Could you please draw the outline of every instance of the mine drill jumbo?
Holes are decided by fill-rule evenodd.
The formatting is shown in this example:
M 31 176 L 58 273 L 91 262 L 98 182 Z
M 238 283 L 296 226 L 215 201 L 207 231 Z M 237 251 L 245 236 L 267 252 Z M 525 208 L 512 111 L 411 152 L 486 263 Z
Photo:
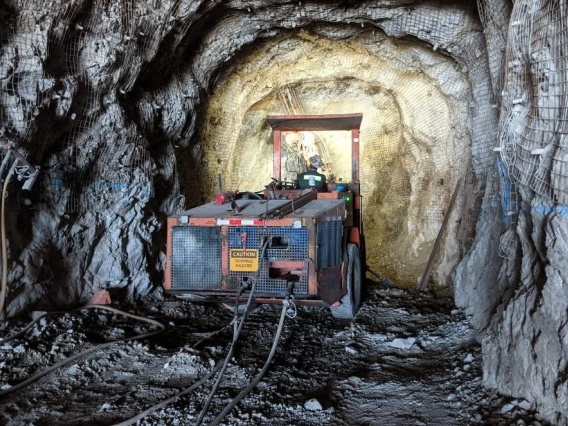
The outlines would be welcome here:
M 349 319 L 354 317 L 361 303 L 365 261 L 365 246 L 363 232 L 362 198 L 360 192 L 359 137 L 362 114 L 343 114 L 339 115 L 323 115 L 267 116 L 273 135 L 273 180 L 261 192 L 222 192 L 211 202 L 169 217 L 167 223 L 167 256 L 165 276 L 165 289 L 167 293 L 196 301 L 209 301 L 230 304 L 253 292 L 254 303 L 282 303 L 292 297 L 296 305 L 313 306 L 328 306 L 335 317 Z M 351 182 L 328 182 L 319 191 L 311 178 L 307 189 L 298 189 L 298 184 L 282 181 L 282 132 L 300 132 L 305 131 L 351 131 Z

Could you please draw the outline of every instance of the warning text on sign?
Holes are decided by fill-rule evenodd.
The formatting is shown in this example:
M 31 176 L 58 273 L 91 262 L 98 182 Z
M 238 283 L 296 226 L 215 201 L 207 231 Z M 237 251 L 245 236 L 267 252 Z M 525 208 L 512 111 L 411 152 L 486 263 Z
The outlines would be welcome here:
M 259 266 L 258 255 L 258 249 L 230 249 L 230 270 L 236 272 L 254 272 L 258 271 Z

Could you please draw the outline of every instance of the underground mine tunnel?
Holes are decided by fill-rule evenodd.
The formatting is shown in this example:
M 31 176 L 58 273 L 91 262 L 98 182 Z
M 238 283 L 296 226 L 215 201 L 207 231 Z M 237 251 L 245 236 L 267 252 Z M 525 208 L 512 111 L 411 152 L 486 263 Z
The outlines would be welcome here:
M 407 0 L 119 0 L 1 0 L 0 5 L 0 150 L 2 273 L 0 336 L 0 419 L 7 425 L 215 424 L 304 425 L 568 425 L 568 246 L 567 55 L 568 7 L 563 0 L 483 0 L 458 2 Z

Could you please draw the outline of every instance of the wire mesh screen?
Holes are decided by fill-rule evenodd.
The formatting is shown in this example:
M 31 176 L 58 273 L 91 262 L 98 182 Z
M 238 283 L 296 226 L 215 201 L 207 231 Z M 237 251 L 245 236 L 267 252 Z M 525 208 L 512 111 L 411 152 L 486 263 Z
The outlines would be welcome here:
M 44 0 L 22 0 L 6 13 L 0 34 L 0 71 L 9 78 L 0 78 L 0 143 L 2 147 L 13 146 L 42 169 L 31 196 L 36 200 L 73 212 L 92 210 L 107 210 L 123 199 L 135 197 L 146 201 L 153 193 L 152 176 L 155 167 L 148 150 L 148 141 L 126 116 L 117 99 L 131 89 L 145 59 L 151 58 L 157 51 L 157 40 L 161 39 L 165 26 L 172 25 L 168 18 L 172 8 L 158 8 L 149 2 L 96 0 L 91 2 L 53 0 L 48 14 Z
M 323 37 L 293 36 L 271 41 L 258 48 L 254 55 L 243 59 L 237 72 L 213 93 L 202 129 L 201 139 L 212 141 L 203 155 L 208 167 L 211 193 L 218 188 L 220 175 L 222 188 L 259 189 L 272 177 L 272 151 L 270 127 L 261 125 L 267 114 L 286 114 L 298 111 L 287 96 L 291 91 L 301 102 L 305 114 L 335 114 L 363 112 L 360 140 L 360 167 L 361 189 L 365 202 L 369 255 L 376 263 L 372 266 L 394 279 L 411 283 L 423 272 L 430 246 L 436 238 L 457 180 L 467 171 L 473 151 L 476 164 L 475 175 L 479 181 L 484 181 L 484 173 L 495 165 L 495 155 L 492 150 L 495 145 L 498 110 L 492 107 L 493 102 L 487 64 L 483 55 L 483 37 L 464 39 L 463 53 L 474 51 L 461 64 L 426 45 L 396 40 L 380 31 L 364 31 L 345 42 Z M 389 35 L 402 36 L 423 29 L 422 36 L 437 34 L 440 50 L 457 37 L 462 29 L 473 25 L 466 14 L 458 10 L 436 24 L 436 18 L 445 14 L 437 10 L 432 17 L 425 12 L 408 13 L 408 17 L 387 22 Z M 331 138 L 321 135 L 333 165 L 340 163 L 344 156 L 351 162 L 350 149 L 336 149 Z M 466 72 L 475 73 L 475 83 L 470 85 Z M 290 143 L 285 135 L 283 146 Z M 275 51 L 286 53 L 274 56 Z
M 308 257 L 308 228 L 295 229 L 283 227 L 229 227 L 227 235 L 228 245 L 228 250 L 243 247 L 242 238 L 243 233 L 247 235 L 247 249 L 254 249 L 261 250 L 264 239 L 270 236 L 283 238 L 286 242 L 286 246 L 269 245 L 266 250 L 264 259 L 259 259 L 260 273 L 231 271 L 229 263 L 226 266 L 228 271 L 227 275 L 228 287 L 235 290 L 243 279 L 258 279 L 256 290 L 261 293 L 269 293 L 286 294 L 287 288 L 287 280 L 282 278 L 270 276 L 269 261 L 285 260 L 290 261 L 305 261 Z M 294 293 L 305 295 L 308 291 L 307 275 L 303 274 L 295 285 Z M 229 262 L 229 255 L 227 255 L 227 262 Z
M 507 30 L 512 8 L 511 0 L 477 0 L 478 8 L 480 19 L 484 28 L 484 34 L 487 41 L 487 51 L 492 84 L 493 90 L 493 94 L 500 100 L 503 76 L 504 52 L 505 54 L 507 43 Z
M 171 274 L 173 290 L 220 290 L 222 277 L 221 272 L 221 235 L 219 227 L 206 227 L 178 226 L 172 228 L 172 253 Z
M 397 36 L 410 35 L 426 41 L 433 46 L 434 50 L 444 50 L 457 60 L 456 67 L 461 71 L 467 73 L 471 86 L 471 98 L 466 101 L 469 105 L 469 113 L 471 120 L 469 131 L 472 138 L 471 153 L 474 173 L 484 180 L 487 172 L 494 164 L 494 156 L 492 149 L 495 144 L 498 115 L 498 110 L 494 107 L 495 101 L 491 81 L 488 77 L 491 68 L 486 53 L 486 43 L 482 33 L 483 29 L 480 24 L 468 10 L 469 4 L 455 2 L 453 8 L 447 9 L 431 5 L 424 5 L 423 7 L 409 8 L 407 12 L 380 25 L 389 33 Z M 464 31 L 464 28 L 475 28 L 479 31 Z
M 509 259 L 515 258 L 518 254 L 519 238 L 516 231 L 520 197 L 518 191 L 517 184 L 511 180 L 507 169 L 501 160 L 497 160 L 497 167 L 499 172 L 500 184 L 502 220 L 507 229 L 500 239 L 500 248 L 499 253 L 501 257 Z
M 568 77 L 566 73 L 568 66 L 568 21 L 564 3 L 550 2 L 537 3 L 527 0 L 520 0 L 515 3 L 512 13 L 507 53 L 505 86 L 501 116 L 501 130 L 500 144 L 502 158 L 514 180 L 530 188 L 554 203 L 568 204 L 568 109 L 567 88 Z
M 34 144 L 38 164 L 42 166 L 43 173 L 40 199 L 52 203 L 51 193 L 65 189 L 66 209 L 73 211 L 103 208 L 110 203 L 105 194 L 141 175 L 152 175 L 152 162 L 133 160 L 129 169 L 143 168 L 126 178 L 122 164 L 93 165 L 92 161 L 114 160 L 115 156 L 104 151 L 128 152 L 131 147 L 147 148 L 148 141 L 134 130 L 119 132 L 128 120 L 119 109 L 109 107 L 121 104 L 121 97 L 128 94 L 144 69 L 164 46 L 174 52 L 182 52 L 192 26 L 221 2 L 76 0 L 72 1 L 54 0 L 49 2 L 50 13 L 46 13 L 46 3 L 42 0 L 14 0 L 17 6 L 5 21 L 13 29 L 0 33 L 7 42 L 2 44 L 2 65 L 13 62 L 18 55 L 25 59 L 14 70 L 18 78 L 9 83 L 2 80 L 2 132 L 7 133 L 23 147 Z M 197 103 L 192 97 L 201 89 L 210 87 L 210 79 L 234 53 L 260 36 L 273 36 L 279 32 L 272 27 L 293 29 L 318 22 L 334 23 L 325 27 L 333 37 L 335 23 L 346 23 L 334 37 L 373 31 L 373 37 L 369 37 L 369 48 L 382 49 L 392 63 L 408 69 L 408 79 L 423 72 L 413 67 L 413 59 L 409 57 L 399 63 L 395 46 L 378 35 L 373 39 L 377 26 L 395 37 L 413 36 L 425 41 L 435 50 L 442 49 L 456 59 L 455 68 L 470 74 L 474 95 L 470 102 L 473 136 L 471 145 L 476 173 L 482 174 L 492 161 L 491 149 L 495 135 L 487 130 L 495 127 L 491 95 L 486 90 L 487 63 L 483 55 L 483 39 L 472 5 L 456 4 L 451 7 L 425 4 L 414 7 L 401 7 L 379 3 L 353 4 L 340 10 L 329 4 L 317 2 L 297 3 L 284 2 L 246 12 L 236 7 L 226 14 L 215 29 L 209 29 L 191 64 L 180 70 L 176 87 L 191 86 L 186 94 L 177 93 L 175 112 L 167 111 L 168 96 L 141 94 L 142 99 L 134 107 L 138 121 L 145 130 L 156 125 L 169 114 L 182 117 L 177 122 L 183 121 L 185 108 L 193 110 Z M 407 126 L 428 127 L 438 149 L 442 140 L 450 133 L 456 135 L 447 156 L 433 155 L 455 164 L 470 153 L 470 130 L 461 124 L 451 131 L 438 126 L 437 110 L 410 110 L 414 102 L 409 102 L 405 109 Z M 426 78 L 436 82 L 428 91 L 425 81 L 410 87 L 385 75 L 383 83 L 398 87 L 407 99 L 423 97 L 426 92 L 449 97 L 460 90 L 461 82 L 449 71 L 434 76 L 436 59 L 426 56 L 417 59 L 429 70 Z M 405 204 L 411 185 L 399 165 L 392 177 L 393 186 L 400 188 L 401 197 L 393 197 L 393 202 Z M 369 53 L 354 54 L 348 60 L 351 68 L 361 67 L 355 74 L 375 79 L 364 67 L 368 63 Z M 42 115 L 51 123 L 61 120 L 61 125 L 44 137 L 32 116 Z M 441 165 L 421 160 L 425 172 L 418 179 L 429 179 Z M 384 128 L 389 132 L 377 146 L 401 134 L 405 129 Z M 424 152 L 400 152 L 396 161 L 401 162 L 410 155 L 423 160 Z M 100 169 L 104 168 L 117 182 L 100 184 Z M 324 70 L 339 68 L 339 57 L 331 55 Z M 110 126 L 114 134 L 101 141 L 97 135 Z M 449 111 L 470 100 L 452 99 Z M 419 144 L 423 138 L 423 128 L 410 136 Z M 174 90 L 164 87 L 162 91 L 172 94 Z M 193 124 L 186 128 L 187 133 L 193 132 Z M 234 123 L 229 123 L 228 129 L 235 129 Z M 234 97 L 244 104 L 247 100 Z
M 50 23 L 40 21 L 42 14 L 39 10 L 25 9 L 8 16 L 2 22 L 2 42 L 0 49 L 0 143 L 4 144 L 28 138 L 32 134 L 34 118 L 39 114 L 39 110 L 46 100 L 53 85 L 53 81 L 42 72 L 42 64 L 46 59 L 48 50 L 47 41 L 47 30 Z

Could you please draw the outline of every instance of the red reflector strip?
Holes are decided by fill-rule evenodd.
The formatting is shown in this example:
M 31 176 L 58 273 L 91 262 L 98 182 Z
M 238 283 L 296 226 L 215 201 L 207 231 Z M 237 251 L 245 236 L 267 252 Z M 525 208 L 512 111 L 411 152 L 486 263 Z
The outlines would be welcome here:
M 261 226 L 265 224 L 265 220 L 249 219 L 217 219 L 217 225 L 220 226 L 226 225 L 233 226 Z

